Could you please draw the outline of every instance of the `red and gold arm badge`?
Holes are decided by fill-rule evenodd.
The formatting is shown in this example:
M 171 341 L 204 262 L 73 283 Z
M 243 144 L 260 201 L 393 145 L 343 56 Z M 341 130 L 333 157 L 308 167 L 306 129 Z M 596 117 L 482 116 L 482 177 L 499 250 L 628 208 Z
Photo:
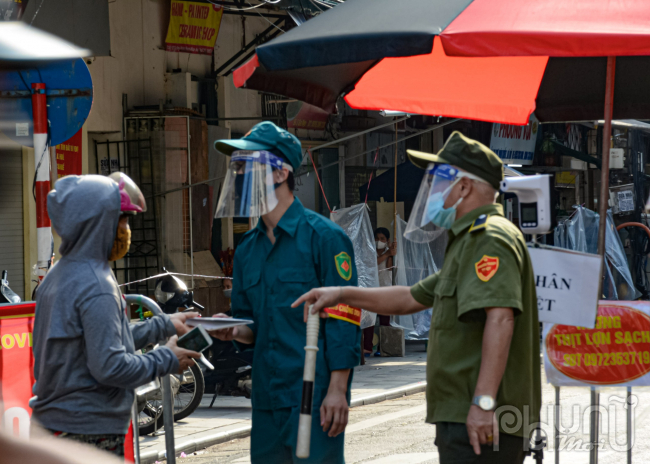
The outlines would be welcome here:
M 488 282 L 496 273 L 499 267 L 499 258 L 490 256 L 484 255 L 479 261 L 475 263 L 475 267 L 477 276 L 480 280 L 484 282 Z
M 334 307 L 325 308 L 325 312 L 332 318 L 338 319 L 349 322 L 358 326 L 360 326 L 361 317 L 362 311 L 361 309 L 352 307 L 348 305 L 343 304 L 339 304 Z

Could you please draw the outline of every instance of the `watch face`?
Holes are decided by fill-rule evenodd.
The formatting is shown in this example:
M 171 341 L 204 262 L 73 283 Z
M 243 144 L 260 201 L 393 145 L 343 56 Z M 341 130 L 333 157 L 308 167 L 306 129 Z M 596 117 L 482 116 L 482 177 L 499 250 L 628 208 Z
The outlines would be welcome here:
M 479 399 L 478 404 L 481 409 L 488 411 L 493 409 L 494 407 L 494 399 L 489 396 L 481 396 Z

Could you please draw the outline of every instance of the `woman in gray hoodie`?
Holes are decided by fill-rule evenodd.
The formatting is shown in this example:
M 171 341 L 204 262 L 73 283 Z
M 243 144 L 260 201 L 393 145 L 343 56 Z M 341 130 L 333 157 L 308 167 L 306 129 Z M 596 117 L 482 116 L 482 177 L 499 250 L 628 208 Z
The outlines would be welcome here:
M 61 238 L 60 259 L 50 270 L 38 288 L 33 337 L 35 396 L 30 402 L 33 412 L 32 418 L 54 434 L 92 444 L 121 456 L 124 452 L 124 437 L 128 429 L 135 388 L 166 374 L 181 371 L 201 355 L 176 346 L 176 335 L 184 333 L 189 329 L 184 322 L 187 317 L 196 317 L 197 313 L 182 313 L 152 319 L 135 325 L 130 324 L 125 302 L 109 263 L 124 256 L 131 245 L 128 215 L 147 210 L 144 199 L 137 186 L 125 174 L 115 173 L 111 178 L 97 175 L 69 176 L 59 179 L 48 196 L 47 209 L 54 229 Z M 136 355 L 135 350 L 171 336 L 167 345 L 144 355 Z

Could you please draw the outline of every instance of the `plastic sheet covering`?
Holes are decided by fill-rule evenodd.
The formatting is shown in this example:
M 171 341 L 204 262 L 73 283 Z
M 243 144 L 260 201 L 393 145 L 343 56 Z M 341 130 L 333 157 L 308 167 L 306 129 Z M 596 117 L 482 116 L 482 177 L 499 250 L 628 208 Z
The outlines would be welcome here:
M 606 240 L 606 261 L 605 278 L 603 286 L 603 295 L 606 300 L 634 300 L 641 296 L 640 292 L 634 287 L 625 252 L 619 235 L 616 230 L 611 211 L 609 209 L 607 215 Z M 567 249 L 596 254 L 599 220 L 599 214 L 580 206 L 572 217 L 557 226 L 554 232 L 555 245 Z
M 331 220 L 344 229 L 344 230 L 352 242 L 355 256 L 355 262 L 358 278 L 358 286 L 366 288 L 375 287 L 379 287 L 378 271 L 374 235 L 366 204 L 364 203 L 331 212 Z M 375 325 L 376 317 L 376 313 L 370 312 L 372 311 L 362 310 L 361 325 L 361 330 Z
M 403 236 L 407 223 L 397 216 L 397 253 L 395 262 L 397 267 L 396 280 L 397 285 L 411 286 L 439 270 L 434 261 L 429 243 L 419 243 L 408 240 Z M 432 308 L 407 316 L 393 316 L 391 322 L 393 326 L 405 328 L 405 338 L 411 340 L 427 340 L 430 328 L 432 313 Z M 434 243 L 441 239 L 437 238 Z

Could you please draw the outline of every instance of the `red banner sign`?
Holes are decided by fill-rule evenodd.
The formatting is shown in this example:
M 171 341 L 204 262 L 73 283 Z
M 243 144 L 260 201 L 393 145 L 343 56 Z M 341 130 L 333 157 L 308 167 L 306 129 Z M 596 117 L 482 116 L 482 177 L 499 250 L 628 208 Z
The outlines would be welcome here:
M 2 423 L 6 429 L 8 423 L 13 424 L 12 432 L 16 436 L 29 438 L 31 410 L 28 403 L 33 394 L 32 389 L 34 382 L 34 360 L 32 348 L 33 344 L 32 337 L 36 302 L 31 302 L 13 304 L 0 304 L 0 404 L 3 409 Z M 132 427 L 130 425 L 125 444 L 125 463 L 134 463 L 133 434 Z
M 56 161 L 57 179 L 69 175 L 82 175 L 82 128 L 75 135 L 65 142 L 56 146 Z
M 646 302 L 632 302 L 600 301 L 595 329 L 562 325 L 554 325 L 545 330 L 545 348 L 547 363 L 547 375 L 553 385 L 574 385 L 578 384 L 601 385 L 650 385 L 650 313 L 650 305 Z
M 27 438 L 29 433 L 31 410 L 28 404 L 29 399 L 33 396 L 32 391 L 34 380 L 33 372 L 34 360 L 32 350 L 32 336 L 35 306 L 34 301 L 29 303 L 7 304 L 0 305 L 0 401 L 3 409 L 3 424 L 13 424 L 13 434 Z

